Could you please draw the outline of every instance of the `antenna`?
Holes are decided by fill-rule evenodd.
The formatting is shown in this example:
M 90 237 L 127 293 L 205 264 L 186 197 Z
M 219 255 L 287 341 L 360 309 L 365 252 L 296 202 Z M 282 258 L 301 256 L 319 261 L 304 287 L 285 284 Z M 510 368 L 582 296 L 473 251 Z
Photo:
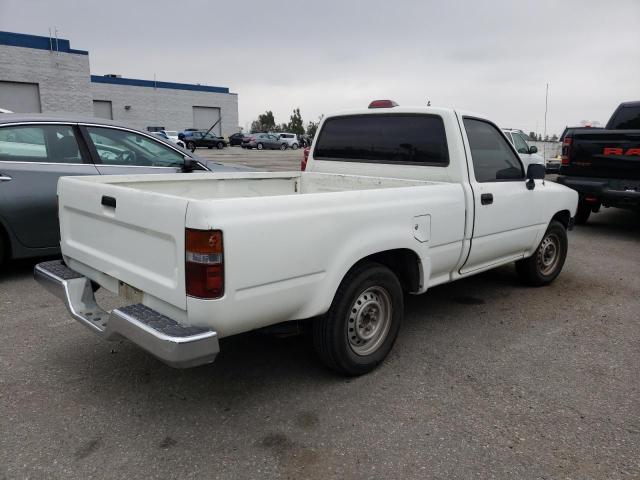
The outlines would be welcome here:
M 549 84 L 547 81 L 546 86 L 545 106 L 544 125 L 544 136 L 543 140 L 545 140 L 543 144 L 543 156 L 546 160 L 546 152 L 547 124 L 547 120 L 548 104 Z
M 57 27 L 54 26 L 55 36 L 56 52 L 59 52 L 58 42 L 58 38 L 57 33 L 58 35 Z

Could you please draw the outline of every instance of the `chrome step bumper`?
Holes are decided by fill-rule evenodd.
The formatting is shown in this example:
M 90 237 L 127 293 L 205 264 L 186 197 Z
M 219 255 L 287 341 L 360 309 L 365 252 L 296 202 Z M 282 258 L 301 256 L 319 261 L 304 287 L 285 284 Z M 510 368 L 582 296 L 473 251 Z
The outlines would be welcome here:
M 219 350 L 217 332 L 196 327 L 186 327 L 152 309 L 141 304 L 130 305 L 107 312 L 97 305 L 91 283 L 89 279 L 69 268 L 60 260 L 38 263 L 34 268 L 34 278 L 49 291 L 63 301 L 72 317 L 96 333 L 110 340 L 125 337 L 172 367 L 185 368 L 213 362 Z

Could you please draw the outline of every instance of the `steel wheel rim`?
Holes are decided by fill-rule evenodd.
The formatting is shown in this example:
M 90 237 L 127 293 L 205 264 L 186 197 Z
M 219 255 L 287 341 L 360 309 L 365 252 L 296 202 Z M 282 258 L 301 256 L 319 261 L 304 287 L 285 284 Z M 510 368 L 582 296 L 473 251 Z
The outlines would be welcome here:
M 377 350 L 382 344 L 386 338 L 390 328 L 393 311 L 390 295 L 386 289 L 375 285 L 366 289 L 357 297 L 351 306 L 348 314 L 346 335 L 350 348 L 356 355 L 363 356 L 369 355 Z
M 543 238 L 537 253 L 537 261 L 539 270 L 542 275 L 547 275 L 552 274 L 559 262 L 560 258 L 561 245 L 559 237 L 555 234 L 549 234 Z

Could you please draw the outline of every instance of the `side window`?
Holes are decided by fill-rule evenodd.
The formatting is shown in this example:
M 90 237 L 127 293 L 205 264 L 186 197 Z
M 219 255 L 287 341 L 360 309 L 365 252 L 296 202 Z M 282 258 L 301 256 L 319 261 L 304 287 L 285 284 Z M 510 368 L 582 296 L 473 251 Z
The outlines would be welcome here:
M 184 155 L 166 146 L 160 142 L 134 132 L 100 127 L 87 127 L 87 130 L 100 158 L 101 163 L 107 165 L 138 166 L 182 167 L 184 163 Z
M 0 128 L 0 161 L 44 162 L 55 163 L 83 163 L 83 159 L 72 127 L 68 125 L 42 125 L 38 126 L 16 126 Z
M 518 134 L 513 134 L 514 145 L 518 153 L 526 154 L 529 153 L 529 148 L 526 142 L 522 137 L 522 135 Z
M 471 151 L 471 155 L 476 179 L 479 182 L 489 182 L 511 180 L 521 180 L 525 178 L 522 164 L 511 148 L 507 141 L 495 126 L 487 122 L 470 118 L 465 118 L 463 120 Z

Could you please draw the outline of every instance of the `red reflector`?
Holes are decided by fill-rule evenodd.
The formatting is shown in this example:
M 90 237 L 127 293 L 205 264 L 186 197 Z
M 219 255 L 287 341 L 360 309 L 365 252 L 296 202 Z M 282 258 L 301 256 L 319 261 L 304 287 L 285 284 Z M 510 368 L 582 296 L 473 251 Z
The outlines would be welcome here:
M 398 105 L 395 101 L 389 100 L 374 100 L 369 104 L 368 108 L 372 109 L 375 108 L 390 108 L 398 106 Z
M 585 201 L 590 202 L 592 203 L 597 201 L 597 198 L 594 196 L 586 196 L 585 199 Z
M 307 164 L 310 151 L 310 147 L 306 147 L 303 152 L 303 159 L 301 162 L 301 171 L 305 171 L 306 169 Z
M 572 142 L 572 137 L 568 136 L 565 136 L 562 146 L 561 164 L 564 165 L 569 165 L 570 161 L 569 157 L 570 155 L 571 146 Z
M 204 230 L 186 229 L 185 244 L 185 279 L 187 295 L 200 298 L 210 299 L 221 298 L 224 294 L 224 264 L 222 230 Z

